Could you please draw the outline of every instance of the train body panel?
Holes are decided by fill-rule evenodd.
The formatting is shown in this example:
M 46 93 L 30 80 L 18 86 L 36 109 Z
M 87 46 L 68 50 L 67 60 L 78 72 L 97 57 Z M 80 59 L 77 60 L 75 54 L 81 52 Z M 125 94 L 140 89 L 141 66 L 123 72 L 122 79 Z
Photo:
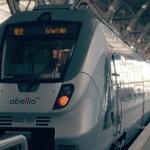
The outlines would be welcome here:
M 137 132 L 149 119 L 150 109 L 149 111 L 150 99 L 149 89 L 150 83 L 150 73 L 144 73 L 149 69 L 150 65 L 138 54 L 132 50 L 128 45 L 123 42 L 110 30 L 89 11 L 84 9 L 79 10 L 75 10 L 71 8 L 50 8 L 33 10 L 32 12 L 27 12 L 19 13 L 11 17 L 1 25 L 0 32 L 0 55 L 1 59 L 0 84 L 0 128 L 5 132 L 13 130 L 16 128 L 17 132 L 22 131 L 34 132 L 35 128 L 41 131 L 50 130 L 55 132 L 54 140 L 56 150 L 68 149 L 73 150 L 100 150 L 109 149 L 119 139 L 120 145 L 123 145 L 123 141 L 129 142 Z M 111 39 L 115 38 L 125 47 L 126 51 L 122 49 L 118 49 L 112 45 Z M 31 150 L 35 148 L 31 145 Z
M 0 107 L 0 111 L 4 113 L 10 112 L 12 113 L 16 113 L 20 112 L 25 113 L 35 113 L 33 112 L 42 113 L 51 113 L 52 109 L 60 89 L 61 85 L 60 83 L 56 84 L 57 83 L 49 85 L 50 84 L 40 84 L 36 92 L 25 93 L 19 92 L 17 84 L 1 84 L 1 95 L 0 97 L 2 104 Z

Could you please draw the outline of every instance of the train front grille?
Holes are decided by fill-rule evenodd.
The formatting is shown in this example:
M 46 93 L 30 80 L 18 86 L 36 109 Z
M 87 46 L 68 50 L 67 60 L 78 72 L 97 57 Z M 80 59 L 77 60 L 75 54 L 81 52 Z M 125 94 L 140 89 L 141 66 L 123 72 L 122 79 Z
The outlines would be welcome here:
M 11 126 L 12 125 L 12 121 L 13 121 L 11 116 L 0 116 L 0 126 Z
M 46 116 L 37 116 L 36 119 L 36 126 L 48 126 L 48 125 L 50 121 L 50 117 Z
M 47 115 L 32 115 L 34 116 L 30 115 L 32 116 L 28 115 L 0 115 L 0 127 L 48 127 L 51 120 L 51 117 Z

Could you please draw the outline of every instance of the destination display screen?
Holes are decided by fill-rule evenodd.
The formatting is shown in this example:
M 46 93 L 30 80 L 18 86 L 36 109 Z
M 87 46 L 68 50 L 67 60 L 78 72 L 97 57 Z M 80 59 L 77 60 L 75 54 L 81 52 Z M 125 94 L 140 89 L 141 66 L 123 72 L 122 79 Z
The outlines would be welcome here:
M 7 32 L 7 36 L 14 36 L 16 37 L 38 35 L 40 36 L 45 35 L 53 36 L 54 35 L 77 35 L 79 32 L 80 27 L 80 23 L 70 22 L 60 22 L 56 21 L 46 24 L 38 24 L 38 22 L 36 23 L 32 23 L 16 24 L 12 25 L 8 27 Z

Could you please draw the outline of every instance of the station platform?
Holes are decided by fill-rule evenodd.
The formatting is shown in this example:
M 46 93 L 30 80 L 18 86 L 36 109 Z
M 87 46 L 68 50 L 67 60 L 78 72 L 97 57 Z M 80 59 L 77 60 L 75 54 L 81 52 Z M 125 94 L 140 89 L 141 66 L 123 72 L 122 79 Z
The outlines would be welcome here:
M 150 150 L 150 122 L 140 134 L 130 147 L 128 150 Z

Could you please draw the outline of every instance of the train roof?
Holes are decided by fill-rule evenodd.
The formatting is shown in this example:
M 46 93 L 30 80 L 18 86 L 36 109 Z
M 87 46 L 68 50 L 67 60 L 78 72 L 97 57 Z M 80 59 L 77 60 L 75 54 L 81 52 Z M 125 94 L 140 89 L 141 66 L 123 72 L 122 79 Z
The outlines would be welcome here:
M 115 55 L 120 55 L 128 59 L 132 59 L 141 61 L 145 61 L 145 59 L 142 55 L 138 54 L 136 49 L 131 45 L 131 46 L 122 40 L 116 33 L 112 31 L 103 24 L 102 25 L 102 26 L 106 42 L 108 49 Z
M 23 12 L 19 12 L 8 18 L 4 23 L 9 23 L 9 24 L 13 23 L 22 22 L 22 23 L 28 21 L 37 21 L 40 15 L 43 15 L 41 14 L 46 13 L 50 15 L 52 17 L 50 18 L 53 22 L 53 20 L 57 20 L 62 21 L 60 20 L 71 21 L 86 22 L 94 18 L 96 18 L 93 12 L 87 9 L 74 9 L 69 5 L 63 5 L 57 6 L 53 5 L 55 6 L 40 6 L 35 8 L 34 10 L 30 11 Z

